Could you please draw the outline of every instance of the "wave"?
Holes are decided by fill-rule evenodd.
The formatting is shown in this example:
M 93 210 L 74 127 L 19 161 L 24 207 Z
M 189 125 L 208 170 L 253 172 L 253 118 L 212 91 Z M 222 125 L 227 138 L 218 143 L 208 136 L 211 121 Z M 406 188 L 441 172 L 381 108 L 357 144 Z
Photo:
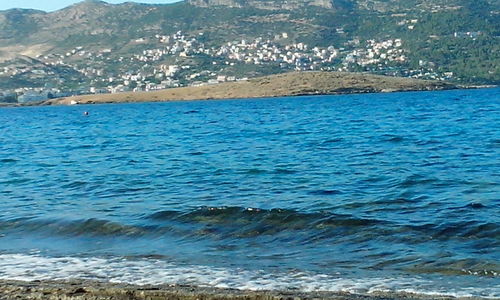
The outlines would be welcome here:
M 231 239 L 251 238 L 262 236 L 289 236 L 298 243 L 307 241 L 310 236 L 315 236 L 317 240 L 329 240 L 341 237 L 344 240 L 378 240 L 383 242 L 424 243 L 430 240 L 466 240 L 480 242 L 488 249 L 500 245 L 500 229 L 496 223 L 473 220 L 465 220 L 451 219 L 446 222 L 413 225 L 401 224 L 391 220 L 382 220 L 345 214 L 336 214 L 329 212 L 303 212 L 287 209 L 268 209 L 233 207 L 200 207 L 194 210 L 184 211 L 166 210 L 147 214 L 138 220 L 132 220 L 127 224 L 120 222 L 92 218 L 80 220 L 51 220 L 24 218 L 12 220 L 0 220 L 0 230 L 5 232 L 24 233 L 43 233 L 47 235 L 74 236 L 110 236 L 138 238 L 145 236 L 173 235 L 183 237 L 197 236 L 206 238 Z M 482 205 L 472 204 L 459 208 L 464 211 L 481 209 Z M 337 191 L 315 191 L 320 195 L 335 195 Z
M 480 261 L 476 259 L 459 259 L 457 260 L 445 259 L 439 260 L 431 260 L 429 261 L 416 263 L 405 269 L 410 272 L 420 274 L 432 274 L 455 275 L 467 275 L 496 278 L 500 277 L 500 265 L 496 262 Z
M 4 159 L 0 159 L 0 163 L 15 163 L 19 161 L 17 159 L 9 158 L 2 158 Z
M 146 228 L 138 226 L 126 225 L 115 222 L 97 219 L 77 220 L 73 221 L 63 220 L 42 220 L 26 218 L 7 221 L 0 221 L 0 230 L 1 230 L 7 233 L 11 232 L 34 233 L 40 233 L 49 235 L 70 236 L 75 237 L 84 235 L 89 236 L 141 236 L 147 232 Z
M 380 220 L 360 218 L 349 215 L 334 214 L 325 212 L 311 213 L 299 212 L 295 210 L 283 209 L 270 209 L 270 210 L 255 208 L 229 207 L 200 207 L 198 209 L 184 213 L 180 213 L 175 211 L 164 211 L 156 212 L 148 217 L 154 220 L 175 221 L 196 224 L 217 224 L 235 226 L 239 227 L 243 225 L 253 226 L 266 225 L 270 226 L 277 230 L 298 230 L 323 228 L 327 226 L 333 227 L 338 226 L 358 227 L 359 226 L 369 226 L 385 222 Z
M 497 223 L 485 222 L 485 223 L 477 221 L 454 221 L 452 220 L 447 223 L 439 224 L 431 224 L 431 223 L 422 225 L 408 226 L 407 229 L 412 231 L 419 232 L 426 235 L 431 239 L 446 240 L 461 238 L 459 239 L 473 239 L 490 238 L 497 241 L 497 245 L 500 240 L 500 228 Z
M 409 231 L 416 233 L 420 232 L 428 236 L 445 239 L 478 237 L 479 238 L 500 238 L 500 229 L 498 224 L 478 221 L 450 220 L 446 223 L 418 225 L 412 225 L 399 224 L 390 220 L 381 220 L 369 218 L 364 218 L 346 214 L 337 214 L 329 212 L 303 212 L 286 209 L 268 209 L 233 207 L 201 207 L 188 212 L 170 211 L 162 211 L 151 214 L 147 218 L 157 221 L 174 222 L 180 222 L 188 224 L 207 224 L 226 226 L 234 226 L 244 230 L 244 225 L 251 226 L 267 225 L 279 230 L 309 230 L 340 227 L 352 228 L 361 227 L 375 231 L 380 230 L 387 232 L 399 233 Z M 460 208 L 466 210 L 470 209 L 474 210 L 484 206 L 473 203 Z M 335 191 L 315 191 L 314 194 L 325 195 L 333 195 L 339 193 Z

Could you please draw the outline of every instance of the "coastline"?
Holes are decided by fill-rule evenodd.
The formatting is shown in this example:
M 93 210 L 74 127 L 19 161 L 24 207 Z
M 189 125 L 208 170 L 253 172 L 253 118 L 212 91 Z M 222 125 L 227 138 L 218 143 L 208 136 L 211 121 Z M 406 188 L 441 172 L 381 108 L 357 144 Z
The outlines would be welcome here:
M 120 283 L 108 283 L 89 280 L 54 281 L 37 281 L 29 282 L 5 280 L 0 280 L 0 299 L 4 300 L 23 299 L 35 299 L 40 300 L 45 299 L 84 300 L 153 300 L 166 299 L 187 300 L 204 299 L 211 300 L 222 299 L 271 300 L 278 300 L 291 299 L 295 300 L 308 299 L 353 300 L 394 300 L 398 299 L 415 300 L 429 300 L 434 299 L 445 300 L 458 299 L 462 300 L 485 299 L 477 297 L 460 297 L 418 294 L 401 292 L 378 292 L 367 294 L 354 294 L 346 292 L 304 292 L 296 290 L 284 291 L 255 291 L 178 285 L 142 286 Z
M 447 82 L 421 80 L 408 78 L 383 76 L 359 73 L 337 72 L 292 72 L 262 77 L 236 82 L 227 82 L 211 85 L 171 88 L 157 91 L 141 92 L 127 92 L 111 94 L 94 94 L 52 99 L 42 102 L 34 103 L 30 105 L 61 105 L 84 104 L 116 103 L 153 102 L 232 99 L 253 98 L 264 98 L 311 95 L 331 95 L 417 91 L 431 91 L 457 89 L 457 86 Z
M 257 98 L 266 98 L 323 95 L 335 95 L 403 92 L 436 91 L 459 89 L 473 89 L 494 88 L 499 87 L 494 85 L 474 86 L 457 85 L 448 82 L 416 79 L 401 77 L 394 77 L 362 73 L 306 71 L 308 72 L 293 72 L 259 77 L 237 82 L 227 82 L 203 86 L 170 88 L 156 91 L 140 92 L 125 92 L 110 94 L 87 94 L 26 103 L 6 103 L 0 102 L 0 107 L 18 107 L 85 104 L 133 103 L 148 102 L 199 101 L 208 100 L 227 100 Z

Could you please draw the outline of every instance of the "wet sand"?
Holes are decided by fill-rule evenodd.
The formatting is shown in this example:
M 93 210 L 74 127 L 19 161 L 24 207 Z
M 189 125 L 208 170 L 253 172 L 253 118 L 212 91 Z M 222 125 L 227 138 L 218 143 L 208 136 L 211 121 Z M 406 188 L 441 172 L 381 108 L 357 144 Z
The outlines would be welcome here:
M 0 280 L 0 300 L 24 299 L 31 300 L 43 300 L 47 299 L 54 300 L 153 300 L 165 299 L 186 300 L 204 299 L 209 300 L 223 299 L 270 300 L 330 299 L 339 300 L 389 300 L 404 299 L 409 300 L 450 299 L 482 299 L 480 298 L 458 298 L 443 296 L 430 296 L 407 293 L 374 293 L 365 295 L 359 294 L 323 292 L 279 291 L 250 291 L 175 285 L 149 286 L 138 286 L 134 285 L 105 283 L 93 281 L 40 281 L 28 282 Z

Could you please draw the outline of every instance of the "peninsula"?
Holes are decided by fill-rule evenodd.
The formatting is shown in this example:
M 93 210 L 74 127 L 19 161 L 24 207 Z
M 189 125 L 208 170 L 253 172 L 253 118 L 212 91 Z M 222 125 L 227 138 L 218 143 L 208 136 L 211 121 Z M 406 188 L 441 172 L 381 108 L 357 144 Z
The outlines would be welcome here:
M 98 94 L 51 99 L 42 103 L 46 105 L 59 105 L 109 103 L 145 102 L 221 99 L 260 98 L 308 95 L 321 95 L 365 93 L 412 91 L 444 90 L 458 88 L 454 85 L 446 82 L 422 80 L 407 78 L 382 76 L 358 73 L 338 72 L 293 72 L 267 76 L 236 82 L 231 82 L 193 87 L 181 87 L 149 92 L 129 92 L 110 94 Z

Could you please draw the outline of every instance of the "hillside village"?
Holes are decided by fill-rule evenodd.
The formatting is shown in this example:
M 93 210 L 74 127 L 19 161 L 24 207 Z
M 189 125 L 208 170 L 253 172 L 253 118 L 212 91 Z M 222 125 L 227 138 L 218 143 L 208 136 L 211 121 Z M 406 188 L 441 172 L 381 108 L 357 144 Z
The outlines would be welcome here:
M 268 66 L 277 68 L 279 72 L 290 71 L 354 71 L 361 70 L 380 74 L 428 79 L 448 80 L 454 77 L 452 73 L 439 74 L 433 71 L 432 63 L 421 62 L 418 69 L 410 69 L 407 65 L 407 56 L 403 40 L 397 39 L 360 41 L 355 39 L 345 43 L 344 47 L 321 47 L 299 43 L 286 43 L 289 34 L 285 32 L 274 35 L 273 40 L 260 37 L 250 41 L 242 40 L 228 42 L 218 47 L 206 47 L 202 41 L 203 33 L 191 37 L 180 31 L 172 35 L 157 35 L 133 40 L 131 43 L 145 46 L 145 50 L 125 56 L 115 54 L 113 49 L 106 48 L 96 52 L 86 50 L 82 45 L 66 53 L 45 55 L 37 57 L 38 64 L 21 67 L 17 65 L 0 68 L 0 76 L 22 76 L 37 80 L 48 78 L 57 79 L 56 82 L 35 88 L 29 86 L 0 92 L 0 102 L 22 102 L 39 101 L 72 95 L 125 92 L 130 91 L 150 91 L 183 86 L 199 86 L 231 81 L 248 80 L 248 75 L 238 71 L 246 66 L 252 66 L 256 68 Z M 81 83 L 75 87 L 68 86 L 64 77 L 69 74 L 80 79 Z M 153 42 L 160 46 L 147 48 Z
M 464 0 L 274 0 L 267 1 L 245 0 L 187 0 L 167 5 L 134 3 L 112 4 L 96 0 L 86 0 L 54 12 L 16 9 L 0 12 L 0 102 L 30 102 L 73 95 L 163 90 L 169 88 L 210 85 L 222 82 L 240 81 L 256 77 L 293 71 L 315 71 L 358 72 L 419 79 L 428 79 L 475 85 L 500 83 L 498 19 L 500 8 L 495 0 L 468 1 Z

